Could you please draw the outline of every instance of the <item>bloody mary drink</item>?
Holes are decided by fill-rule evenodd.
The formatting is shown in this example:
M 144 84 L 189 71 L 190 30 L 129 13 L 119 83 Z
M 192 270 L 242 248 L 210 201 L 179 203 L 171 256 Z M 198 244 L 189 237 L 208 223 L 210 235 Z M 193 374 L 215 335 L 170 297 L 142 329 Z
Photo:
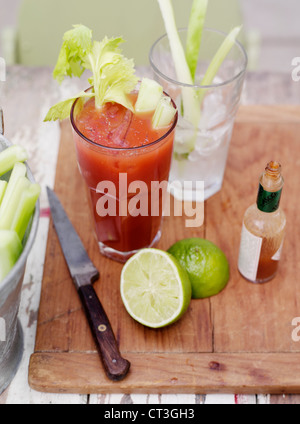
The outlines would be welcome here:
M 168 124 L 158 128 L 153 128 L 153 117 L 154 111 L 133 112 L 120 104 L 113 102 L 107 102 L 100 108 L 96 108 L 94 97 L 86 100 L 79 99 L 75 101 L 71 111 L 71 119 L 79 168 L 87 186 L 90 205 L 95 224 L 95 230 L 101 251 L 104 255 L 123 262 L 140 248 L 153 246 L 160 238 L 162 214 L 162 201 L 165 187 L 162 183 L 168 181 L 173 146 L 174 132 L 177 120 L 177 113 Z M 129 95 L 134 106 L 138 97 L 138 92 L 134 91 Z M 153 202 L 159 203 L 159 208 L 153 213 Z M 158 190 L 154 191 L 153 181 L 160 185 Z M 161 96 L 167 97 L 165 93 Z
M 106 37 L 101 41 L 93 40 L 91 30 L 83 25 L 74 25 L 72 29 L 64 33 L 62 46 L 52 75 L 60 82 L 66 77 L 80 77 L 85 70 L 92 73 L 88 80 L 90 88 L 58 103 L 50 108 L 45 118 L 46 121 L 70 118 L 72 125 L 79 168 L 87 187 L 89 200 L 95 224 L 95 229 L 101 252 L 109 257 L 123 262 L 139 249 L 152 246 L 159 240 L 164 193 L 168 182 L 175 126 L 177 122 L 177 111 L 174 103 L 158 83 L 148 78 L 139 79 L 135 74 L 134 61 L 123 56 L 119 45 L 124 41 L 122 37 L 110 38 Z

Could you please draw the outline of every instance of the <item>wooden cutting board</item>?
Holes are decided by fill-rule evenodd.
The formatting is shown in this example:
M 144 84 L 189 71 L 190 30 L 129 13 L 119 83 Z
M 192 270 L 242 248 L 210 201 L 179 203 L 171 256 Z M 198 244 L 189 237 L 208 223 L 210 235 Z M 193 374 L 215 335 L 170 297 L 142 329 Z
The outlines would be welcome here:
M 300 254 L 298 241 L 300 224 L 300 215 L 298 211 L 300 178 L 300 106 L 240 106 L 231 144 L 222 191 L 206 201 L 204 207 L 205 215 L 204 224 L 198 228 L 185 228 L 184 217 L 164 217 L 163 236 L 157 247 L 166 249 L 176 241 L 185 237 L 204 237 L 216 243 L 226 254 L 230 262 L 231 274 L 229 283 L 221 293 L 208 299 L 192 300 L 188 312 L 180 321 L 164 329 L 152 330 L 137 323 L 127 313 L 120 298 L 119 285 L 122 265 L 100 255 L 92 231 L 84 186 L 77 168 L 71 130 L 68 122 L 63 122 L 55 186 L 56 191 L 101 275 L 100 280 L 95 283 L 95 288 L 110 319 L 122 353 L 131 363 L 131 371 L 122 382 L 112 382 L 105 375 L 76 291 L 70 277 L 51 221 L 50 224 L 42 287 L 35 348 L 30 360 L 29 371 L 29 385 L 37 391 L 79 393 L 215 393 L 300 393 L 300 343 L 292 334 L 300 334 L 292 323 L 293 318 L 300 317 Z M 255 285 L 244 280 L 236 270 L 242 220 L 245 209 L 256 200 L 258 179 L 267 162 L 272 159 L 281 161 L 285 182 L 281 203 L 287 215 L 287 233 L 278 274 L 275 279 L 262 285 Z

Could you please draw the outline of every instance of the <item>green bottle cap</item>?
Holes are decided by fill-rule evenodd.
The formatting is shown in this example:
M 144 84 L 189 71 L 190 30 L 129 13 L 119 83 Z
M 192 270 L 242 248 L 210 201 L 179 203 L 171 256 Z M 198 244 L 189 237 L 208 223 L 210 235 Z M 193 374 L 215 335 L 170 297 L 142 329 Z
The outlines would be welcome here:
M 258 209 L 264 212 L 270 213 L 275 211 L 278 209 L 282 190 L 282 187 L 279 191 L 273 192 L 266 191 L 260 183 L 259 186 L 257 198 L 257 205 Z

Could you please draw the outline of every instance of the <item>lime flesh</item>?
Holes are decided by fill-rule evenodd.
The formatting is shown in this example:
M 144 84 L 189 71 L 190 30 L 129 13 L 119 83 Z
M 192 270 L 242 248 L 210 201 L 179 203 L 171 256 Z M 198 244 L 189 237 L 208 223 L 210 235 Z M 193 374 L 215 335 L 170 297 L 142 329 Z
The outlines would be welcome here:
M 190 303 L 191 297 L 191 285 L 187 274 L 174 257 L 168 253 L 159 249 L 147 248 L 139 251 L 126 262 L 122 270 L 121 277 L 121 297 L 127 311 L 132 318 L 144 325 L 153 328 L 158 328 L 166 326 L 178 320 L 186 311 Z

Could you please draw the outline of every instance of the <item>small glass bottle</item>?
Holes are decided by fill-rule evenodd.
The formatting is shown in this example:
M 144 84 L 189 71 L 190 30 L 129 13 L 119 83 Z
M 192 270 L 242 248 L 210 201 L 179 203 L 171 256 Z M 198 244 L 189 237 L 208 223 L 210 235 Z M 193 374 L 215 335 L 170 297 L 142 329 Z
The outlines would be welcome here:
M 262 283 L 268 281 L 274 277 L 277 271 L 279 261 L 285 233 L 286 219 L 285 215 L 279 205 L 282 189 L 284 182 L 281 172 L 281 166 L 277 161 L 272 161 L 267 164 L 264 173 L 260 176 L 257 201 L 247 209 L 244 216 L 242 229 L 238 264 L 238 268 L 243 277 L 252 282 L 257 283 Z

